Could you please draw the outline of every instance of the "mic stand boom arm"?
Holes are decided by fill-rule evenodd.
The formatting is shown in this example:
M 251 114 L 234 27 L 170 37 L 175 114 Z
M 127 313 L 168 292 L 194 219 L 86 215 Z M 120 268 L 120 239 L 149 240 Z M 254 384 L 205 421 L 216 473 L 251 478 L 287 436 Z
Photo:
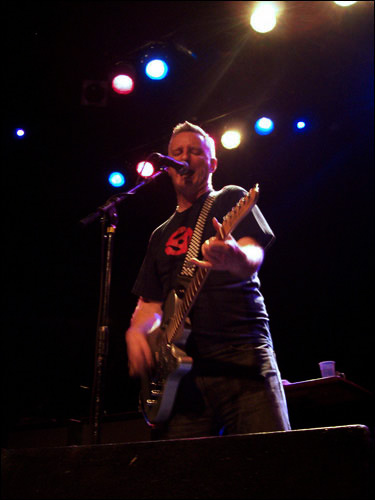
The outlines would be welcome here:
M 100 218 L 102 231 L 100 287 L 100 294 L 96 336 L 94 377 L 92 386 L 89 422 L 90 444 L 100 444 L 100 425 L 103 413 L 103 408 L 102 399 L 104 388 L 104 383 L 107 361 L 109 337 L 109 302 L 113 252 L 113 241 L 118 221 L 117 206 L 128 197 L 163 173 L 165 169 L 163 168 L 127 192 L 120 193 L 112 196 L 102 205 L 93 212 L 84 218 L 80 220 L 80 224 L 86 225 Z
M 128 195 L 132 195 L 140 188 L 149 183 L 164 172 L 166 168 L 162 167 L 161 169 L 151 176 L 144 181 L 138 184 L 132 189 L 127 192 L 120 193 L 112 196 L 102 205 L 98 207 L 95 211 L 80 220 L 80 223 L 86 226 L 87 225 L 102 216 L 116 208 L 117 205 L 126 199 Z

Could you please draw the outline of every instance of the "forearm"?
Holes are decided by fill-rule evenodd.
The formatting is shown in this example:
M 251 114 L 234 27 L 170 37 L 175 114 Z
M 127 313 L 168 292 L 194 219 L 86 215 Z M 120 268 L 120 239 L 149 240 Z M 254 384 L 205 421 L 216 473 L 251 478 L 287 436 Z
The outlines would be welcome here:
M 202 253 L 205 260 L 201 261 L 197 259 L 192 259 L 192 263 L 202 267 L 209 268 L 215 270 L 227 271 L 242 279 L 246 279 L 253 275 L 260 267 L 263 261 L 264 255 L 264 250 L 255 240 L 249 237 L 244 237 L 237 241 L 230 235 L 224 240 L 220 240 L 215 237 L 208 239 L 202 246 Z
M 153 362 L 151 351 L 146 337 L 147 333 L 159 325 L 161 321 L 162 311 L 161 303 L 157 302 L 147 302 L 140 297 L 131 319 L 130 325 L 125 335 L 127 349 L 129 372 L 131 376 L 140 376 L 152 366 Z
M 128 329 L 126 335 L 134 331 L 140 332 L 146 334 L 150 331 L 159 326 L 161 321 L 162 315 L 162 303 L 156 302 L 150 302 L 146 301 L 141 297 L 138 301 L 137 305 L 132 315 L 129 328 Z

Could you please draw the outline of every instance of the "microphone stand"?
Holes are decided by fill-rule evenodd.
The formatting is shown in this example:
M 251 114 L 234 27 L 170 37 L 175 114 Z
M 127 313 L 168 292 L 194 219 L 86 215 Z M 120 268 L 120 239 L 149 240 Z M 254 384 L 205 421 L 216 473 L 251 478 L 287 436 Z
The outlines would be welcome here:
M 104 388 L 104 383 L 107 361 L 109 338 L 109 302 L 113 252 L 114 237 L 118 221 L 117 206 L 125 200 L 128 196 L 133 194 L 139 189 L 152 181 L 164 172 L 166 168 L 162 168 L 144 181 L 138 184 L 130 191 L 117 194 L 110 197 L 104 204 L 100 206 L 92 213 L 80 220 L 80 224 L 86 225 L 100 218 L 102 231 L 100 289 L 100 295 L 96 335 L 94 376 L 92 389 L 89 422 L 90 444 L 100 444 L 100 428 L 103 412 L 103 404 L 102 399 Z

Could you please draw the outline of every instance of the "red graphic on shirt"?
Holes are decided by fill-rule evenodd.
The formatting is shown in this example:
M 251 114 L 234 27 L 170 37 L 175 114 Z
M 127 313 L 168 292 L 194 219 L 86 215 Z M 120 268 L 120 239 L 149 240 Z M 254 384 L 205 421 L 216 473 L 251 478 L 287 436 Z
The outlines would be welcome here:
M 188 246 L 192 236 L 193 230 L 189 227 L 182 226 L 176 230 L 170 237 L 167 242 L 165 248 L 165 253 L 168 255 L 179 255 L 183 254 L 187 252 Z

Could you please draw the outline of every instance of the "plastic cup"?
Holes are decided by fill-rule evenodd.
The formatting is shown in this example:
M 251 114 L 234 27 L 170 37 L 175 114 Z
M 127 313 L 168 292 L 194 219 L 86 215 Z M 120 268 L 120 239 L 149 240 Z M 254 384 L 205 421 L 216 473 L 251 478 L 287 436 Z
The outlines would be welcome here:
M 319 364 L 321 375 L 322 378 L 331 377 L 336 375 L 335 362 L 336 361 L 321 361 L 323 362 L 319 362 Z

